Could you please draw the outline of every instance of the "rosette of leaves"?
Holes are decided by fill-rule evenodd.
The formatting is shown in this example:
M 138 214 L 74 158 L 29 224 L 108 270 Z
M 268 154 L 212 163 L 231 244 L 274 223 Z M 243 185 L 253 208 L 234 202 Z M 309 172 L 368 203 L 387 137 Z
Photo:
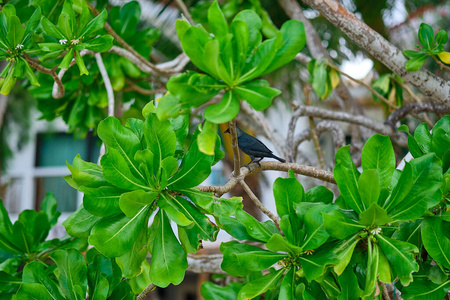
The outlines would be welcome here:
M 57 203 L 55 197 L 49 192 L 44 199 L 41 205 L 40 211 L 30 210 L 25 210 L 20 213 L 17 221 L 13 225 L 3 204 L 0 200 L 0 297 L 7 297 L 16 293 L 26 275 L 23 271 L 23 266 L 30 262 L 39 261 L 41 262 L 34 262 L 40 265 L 53 253 L 59 249 L 75 248 L 81 250 L 86 249 L 87 244 L 85 239 L 73 238 L 67 236 L 61 239 L 46 240 L 50 229 L 55 226 L 61 213 L 57 211 Z
M 340 262 L 333 267 L 335 273 L 340 276 L 346 272 L 351 273 L 358 278 L 359 282 L 365 282 L 361 296 L 364 299 L 373 298 L 378 280 L 387 284 L 398 278 L 401 284 L 405 286 L 413 283 L 413 272 L 419 271 L 419 265 L 415 259 L 419 251 L 418 246 L 411 239 L 405 239 L 394 232 L 396 228 L 400 228 L 404 224 L 409 224 L 427 214 L 429 209 L 440 203 L 442 196 L 442 168 L 440 159 L 431 153 L 406 163 L 403 171 L 395 169 L 395 155 L 390 139 L 386 136 L 374 135 L 366 143 L 362 152 L 362 174 L 355 166 L 352 160 L 347 146 L 339 149 L 336 155 L 336 166 L 333 171 L 334 177 L 338 185 L 341 195 L 336 201 L 341 209 L 323 214 L 324 225 L 328 233 L 334 238 L 341 240 L 333 249 Z
M 402 290 L 402 295 L 406 299 L 414 299 L 422 297 L 429 299 L 441 299 L 446 295 L 450 288 L 450 236 L 449 232 L 450 226 L 450 213 L 448 209 L 450 197 L 450 116 L 445 116 L 437 122 L 430 132 L 427 124 L 423 123 L 416 127 L 413 135 L 409 133 L 406 124 L 398 129 L 408 132 L 408 142 L 409 150 L 415 158 L 420 158 L 426 155 L 430 155 L 434 153 L 442 162 L 442 170 L 444 178 L 441 188 L 443 196 L 441 201 L 438 206 L 433 207 L 432 213 L 421 220 L 402 226 L 400 230 L 395 233 L 397 236 L 415 241 L 418 246 L 423 247 L 426 251 L 427 255 L 422 257 L 425 268 L 414 277 L 414 281 L 410 286 L 406 287 Z
M 306 294 L 313 295 L 318 299 L 324 299 L 334 296 L 339 289 L 334 282 L 333 276 L 327 271 L 328 267 L 337 264 L 336 256 L 330 249 L 329 236 L 323 224 L 322 214 L 337 210 L 337 206 L 331 203 L 333 199 L 333 193 L 322 186 L 311 189 L 305 194 L 303 187 L 296 179 L 294 174 L 291 170 L 288 178 L 278 178 L 275 182 L 273 187 L 276 209 L 280 219 L 280 226 L 283 236 L 272 221 L 260 222 L 250 215 L 242 210 L 242 205 L 236 205 L 231 209 L 226 209 L 217 205 L 214 212 L 218 225 L 234 237 L 240 240 L 263 243 L 266 249 L 256 246 L 236 241 L 222 243 L 220 249 L 224 256 L 221 268 L 230 275 L 252 278 L 239 289 L 227 289 L 229 293 L 236 292 L 238 299 L 251 299 L 270 290 L 271 297 L 278 294 L 279 299 L 299 299 Z M 208 283 L 202 288 L 204 297 L 208 299 L 218 299 L 216 292 L 222 289 Z M 260 272 L 270 268 L 269 274 Z
M 331 93 L 333 89 L 339 85 L 340 81 L 339 73 L 334 69 L 328 66 L 328 64 L 326 61 L 318 59 L 313 59 L 308 63 L 307 68 L 311 76 L 308 81 L 311 82 L 313 90 L 320 98 L 322 100 L 326 99 Z
M 448 40 L 448 33 L 444 30 L 439 30 L 434 36 L 434 31 L 432 27 L 426 23 L 422 23 L 419 28 L 418 34 L 419 40 L 422 46 L 416 45 L 419 50 L 404 50 L 403 52 L 404 56 L 408 57 L 409 59 L 406 63 L 405 68 L 409 71 L 416 71 L 420 69 L 428 57 L 433 57 L 437 55 L 441 61 L 447 64 L 450 64 L 450 53 L 445 51 L 444 52 L 444 47 Z
M 23 280 L 16 295 L 20 299 L 40 299 L 44 300 L 61 299 L 82 300 L 89 296 L 89 299 L 136 299 L 127 280 L 122 280 L 122 272 L 114 259 L 110 259 L 98 253 L 95 248 L 90 249 L 86 255 L 86 259 L 77 249 L 71 249 L 54 251 L 50 256 L 54 264 L 47 267 L 42 262 L 34 261 L 24 266 L 23 273 Z
M 292 60 L 295 56 L 304 46 L 306 40 L 303 23 L 293 20 L 287 22 L 269 38 L 263 41 L 261 18 L 254 11 L 245 10 L 236 15 L 229 26 L 227 22 L 216 0 L 208 10 L 208 21 L 211 33 L 207 32 L 203 27 L 194 26 L 183 20 L 177 20 L 177 33 L 184 51 L 203 74 L 192 71 L 170 78 L 167 84 L 168 93 L 162 98 L 158 107 L 158 116 L 162 119 L 178 115 L 181 110 L 200 106 L 222 91 L 223 95 L 220 103 L 214 104 L 207 107 L 203 117 L 217 128 L 217 124 L 230 121 L 238 114 L 240 101 L 246 100 L 255 110 L 265 110 L 271 103 L 273 98 L 282 92 L 270 87 L 268 81 L 258 78 L 279 68 Z
M 35 45 L 32 40 L 32 35 L 39 26 L 41 15 L 40 7 L 36 7 L 36 9 L 28 21 L 25 30 L 21 21 L 16 15 L 16 10 L 13 5 L 8 4 L 2 7 L 0 14 L 0 61 L 7 60 L 7 64 L 0 74 L 0 94 L 8 95 L 15 84 L 17 79 L 28 78 L 31 84 L 36 85 L 40 85 L 31 67 L 22 55 L 34 52 Z
M 101 253 L 110 258 L 115 257 L 126 278 L 134 278 L 140 273 L 139 281 L 146 283 L 134 289 L 136 293 L 151 282 L 158 286 L 165 287 L 171 283 L 177 285 L 183 280 L 187 264 L 186 253 L 195 253 L 203 240 L 215 240 L 218 228 L 202 213 L 214 202 L 212 193 L 202 193 L 195 187 L 206 179 L 211 171 L 211 166 L 224 156 L 219 149 L 221 142 L 217 139 L 215 155 L 206 155 L 199 151 L 195 134 L 186 153 L 176 152 L 177 144 L 183 145 L 187 132 L 184 128 L 185 124 L 172 120 L 160 121 L 154 112 L 152 103 L 144 109 L 145 121 L 129 119 L 124 127 L 117 118 L 110 117 L 101 122 L 98 127 L 98 135 L 106 147 L 106 154 L 101 158 L 100 165 L 85 162 L 77 156 L 69 167 L 72 174 L 67 180 L 72 186 L 84 193 L 83 205 L 63 223 L 69 235 L 89 238 L 89 243 L 97 248 Z M 178 225 L 178 240 L 172 230 L 171 221 Z M 152 256 L 149 268 L 145 260 L 149 251 Z M 149 228 L 149 219 L 152 214 L 153 219 Z
M 79 68 L 80 75 L 89 74 L 84 61 L 79 51 L 86 49 L 96 52 L 104 52 L 108 50 L 112 47 L 113 37 L 107 34 L 99 34 L 99 31 L 103 28 L 107 18 L 106 10 L 102 11 L 98 16 L 91 20 L 91 14 L 86 4 L 81 6 L 81 11 L 76 18 L 72 0 L 65 0 L 61 14 L 59 15 L 57 27 L 44 16 L 41 21 L 43 29 L 47 36 L 47 42 L 39 43 L 41 50 L 48 53 L 40 57 L 41 61 L 51 58 L 55 58 L 64 55 L 58 66 L 61 69 L 68 69 L 74 58 Z

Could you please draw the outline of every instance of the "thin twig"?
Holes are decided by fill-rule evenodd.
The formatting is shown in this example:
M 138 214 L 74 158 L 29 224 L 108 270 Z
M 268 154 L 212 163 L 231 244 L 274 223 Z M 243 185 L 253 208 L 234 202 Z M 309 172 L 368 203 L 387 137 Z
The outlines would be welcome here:
M 54 70 L 46 68 L 37 63 L 26 54 L 24 54 L 24 57 L 29 64 L 34 68 L 39 71 L 46 74 L 50 75 L 53 79 L 55 83 L 56 87 L 53 88 L 52 96 L 56 99 L 62 98 L 64 96 L 65 92 L 64 86 L 60 78 L 56 73 Z
M 175 1 L 177 5 L 181 10 L 183 14 L 187 19 L 191 25 L 194 25 L 194 21 L 189 11 L 186 6 L 183 2 L 182 0 L 175 0 Z
M 222 186 L 198 186 L 199 189 L 204 192 L 214 192 L 217 197 L 220 197 L 234 188 L 239 181 L 244 179 L 247 176 L 258 171 L 271 170 L 288 172 L 286 171 L 292 170 L 294 173 L 318 179 L 323 181 L 332 183 L 336 184 L 332 173 L 309 166 L 292 163 L 282 163 L 275 161 L 268 161 L 264 162 L 260 162 L 261 167 L 254 163 L 249 165 L 250 170 L 244 166 L 240 170 L 240 176 L 232 176 L 226 184 Z
M 450 67 L 446 65 L 437 58 L 436 57 L 435 55 L 431 55 L 431 56 L 436 62 L 439 66 L 441 70 L 443 69 L 447 69 L 445 70 L 450 71 Z
M 94 55 L 95 58 L 101 75 L 102 75 L 103 81 L 107 92 L 108 102 L 108 116 L 114 116 L 114 104 L 115 100 L 114 97 L 114 93 L 111 82 L 104 64 L 100 53 L 96 52 Z
M 240 175 L 240 155 L 238 147 L 237 134 L 235 121 L 234 119 L 229 122 L 230 133 L 231 137 L 231 143 L 233 151 L 234 171 L 234 176 L 237 177 Z
M 256 196 L 245 182 L 244 180 L 239 180 L 239 183 L 243 188 L 255 205 L 266 215 L 273 221 L 280 231 L 279 218 L 273 214 L 270 210 L 268 210 Z
M 329 63 L 328 66 L 337 71 L 344 76 L 350 79 L 351 80 L 356 82 L 364 86 L 368 89 L 373 93 L 392 109 L 398 109 L 398 106 L 397 106 L 393 104 L 387 99 L 379 93 L 370 85 L 361 80 L 355 78 L 339 69 L 338 67 L 331 63 Z
M 385 122 L 385 124 L 394 128 L 397 121 L 401 119 L 407 115 L 407 114 L 425 112 L 432 112 L 440 114 L 450 114 L 450 107 L 441 104 L 427 103 L 414 103 L 403 106 L 391 114 Z
M 152 291 L 156 288 L 156 285 L 155 285 L 152 283 L 144 289 L 137 297 L 138 300 L 142 300 Z
M 326 170 L 325 158 L 324 157 L 322 149 L 320 143 L 318 134 L 316 128 L 315 122 L 313 117 L 309 116 L 308 118 L 310 126 L 312 139 L 314 143 L 318 158 L 318 162 L 321 169 Z M 305 85 L 304 89 L 305 101 L 305 105 L 307 106 L 311 106 L 310 92 L 311 88 L 310 85 Z
M 380 283 L 382 287 L 382 296 L 383 300 L 391 300 L 389 293 L 387 289 L 386 284 L 380 281 Z
M 167 76 L 169 76 L 175 73 L 177 73 L 170 70 L 166 70 L 160 69 L 146 59 L 132 47 L 116 33 L 112 27 L 106 22 L 104 26 L 105 30 L 124 48 L 130 52 L 140 61 L 147 66 L 152 70 L 160 75 Z M 99 12 L 92 3 L 86 1 L 90 9 L 94 16 L 98 16 Z
M 132 82 L 131 80 L 127 79 L 126 78 L 127 87 L 123 89 L 124 92 L 129 91 L 134 91 L 139 93 L 143 95 L 148 95 L 163 94 L 167 92 L 168 91 L 164 88 L 162 88 L 151 90 L 146 89 L 139 86 Z

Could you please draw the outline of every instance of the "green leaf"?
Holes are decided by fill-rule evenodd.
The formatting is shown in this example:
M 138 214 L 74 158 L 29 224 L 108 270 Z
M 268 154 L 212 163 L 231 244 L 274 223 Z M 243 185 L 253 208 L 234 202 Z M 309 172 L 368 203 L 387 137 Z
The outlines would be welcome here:
M 130 129 L 123 126 L 117 118 L 113 117 L 109 117 L 99 123 L 98 128 L 98 135 L 105 144 L 109 153 L 110 148 L 117 150 L 126 162 L 133 175 L 141 181 L 145 181 L 144 175 L 140 172 L 138 163 L 134 159 L 136 152 L 142 149 L 140 141 L 137 135 Z
M 337 206 L 331 204 L 329 205 L 322 205 L 311 208 L 305 215 L 304 221 L 305 225 L 306 232 L 306 236 L 304 240 L 301 244 L 304 251 L 308 250 L 312 250 L 317 248 L 327 241 L 330 235 L 329 235 L 324 226 L 322 214 L 328 213 L 334 210 L 337 210 Z
M 379 171 L 376 169 L 365 169 L 359 178 L 358 183 L 358 190 L 360 195 L 364 210 L 367 210 L 373 203 L 377 203 L 380 195 L 380 180 Z
M 214 157 L 210 155 L 206 155 L 198 150 L 197 140 L 194 140 L 191 144 L 189 149 L 180 166 L 179 170 L 169 181 L 168 185 L 171 189 L 176 190 L 188 188 L 196 186 L 202 182 L 208 177 L 211 172 L 211 167 Z
M 327 77 L 328 79 L 325 63 L 320 61 L 321 60 L 312 60 L 308 65 L 308 69 L 312 69 L 312 74 L 311 72 L 312 80 L 312 86 L 314 91 L 320 98 L 322 101 L 325 97 L 326 93 Z
M 71 48 L 64 57 L 60 64 L 59 64 L 58 68 L 63 69 L 68 69 L 72 60 L 74 57 L 74 50 Z
M 421 232 L 422 240 L 426 250 L 434 260 L 446 268 L 450 270 L 450 242 L 449 238 L 444 235 L 442 225 L 442 219 L 438 217 L 428 217 L 423 219 L 422 224 Z
M 48 192 L 43 199 L 41 204 L 40 211 L 45 213 L 47 216 L 49 223 L 51 227 L 55 225 L 56 224 L 58 219 L 61 214 L 61 212 L 57 211 L 57 201 L 55 197 L 52 193 Z
M 260 32 L 262 28 L 262 22 L 260 18 L 255 11 L 251 10 L 243 10 L 237 14 L 233 20 L 233 22 L 238 21 L 242 21 L 247 24 L 248 32 L 248 47 L 245 48 L 247 52 L 246 57 L 253 54 L 257 46 L 261 44 L 262 37 Z
M 432 151 L 434 151 L 439 158 L 443 158 L 444 153 L 450 149 L 450 129 L 446 131 L 442 128 L 434 128 L 433 130 L 432 147 Z
M 160 198 L 158 202 L 158 206 L 166 213 L 170 220 L 171 220 L 181 226 L 188 226 L 190 225 L 194 222 L 186 216 L 174 202 L 172 196 L 171 198 L 169 194 L 164 193 L 160 195 Z
M 84 193 L 83 202 L 85 209 L 95 216 L 99 216 L 103 217 L 113 215 L 121 212 L 119 205 L 119 199 L 122 194 L 126 192 L 126 190 L 119 189 L 115 187 L 111 186 L 102 186 L 94 188 L 90 188 L 82 186 L 79 188 L 80 192 Z
M 360 197 L 358 189 L 358 182 L 360 174 L 356 168 L 350 156 L 349 150 L 349 146 L 345 146 L 340 148 L 335 155 L 336 165 L 333 171 L 333 174 L 339 188 L 341 195 L 344 199 L 346 204 L 351 208 L 356 211 L 357 214 L 361 213 L 364 209 L 363 204 Z
M 240 221 L 246 228 L 249 235 L 258 240 L 263 242 L 267 242 L 271 237 L 274 234 L 279 232 L 276 227 L 274 223 L 270 221 L 263 223 L 260 222 L 252 216 L 243 210 L 241 209 L 236 211 L 236 219 Z
M 209 73 L 209 66 L 204 62 L 205 54 L 205 46 L 212 38 L 207 32 L 202 29 L 198 27 L 191 26 L 190 28 L 185 31 L 183 35 L 179 37 L 182 47 L 185 53 L 198 68 L 203 71 Z
M 406 164 L 397 184 L 393 190 L 390 198 L 383 208 L 387 210 L 389 216 L 395 220 L 413 220 L 421 216 L 425 210 L 438 204 L 441 198 L 441 193 L 440 189 L 442 177 L 442 169 L 440 160 L 433 153 L 429 153 Z
M 166 93 L 159 101 L 156 110 L 156 112 L 158 119 L 162 121 L 178 116 L 180 112 L 181 108 L 181 104 L 179 99 L 170 93 Z
M 205 300 L 231 300 L 231 299 L 235 300 L 239 291 L 243 284 L 235 282 L 231 282 L 226 286 L 222 286 L 214 284 L 206 280 L 201 287 L 201 294 Z
M 294 268 L 290 268 L 288 272 L 285 275 L 282 282 L 280 289 L 279 299 L 290 300 L 294 300 L 296 299 L 295 294 L 295 289 L 297 285 L 296 278 L 295 270 Z
M 172 76 L 167 83 L 167 88 L 171 94 L 178 98 L 182 104 L 196 107 L 203 104 L 217 94 L 221 90 L 221 86 L 216 80 L 205 74 L 201 74 L 191 71 L 176 76 Z
M 376 169 L 379 173 L 381 187 L 387 187 L 391 181 L 392 176 L 396 166 L 395 155 L 392 144 L 389 137 L 377 134 L 369 138 L 369 139 L 364 146 L 362 152 L 361 163 L 363 170 Z
M 161 209 L 158 213 L 161 217 L 158 225 L 156 229 L 156 234 L 152 250 L 150 277 L 152 282 L 159 287 L 166 287 L 171 283 L 178 286 L 183 280 L 185 271 L 188 267 L 185 250 L 180 245 L 171 228 L 169 220 L 164 212 Z
M 44 30 L 46 34 L 55 38 L 64 40 L 65 39 L 70 39 L 70 36 L 69 38 L 65 37 L 65 35 L 51 22 L 44 16 L 43 16 L 41 20 L 41 23 Z
M 75 51 L 75 59 L 80 71 L 80 76 L 84 75 L 88 75 L 89 73 L 85 65 L 84 61 L 79 52 L 80 51 Z
M 132 33 L 137 32 L 137 26 L 139 22 L 141 15 L 141 8 L 139 2 L 135 1 L 130 1 L 121 7 L 120 12 L 120 29 L 119 33 L 123 38 L 131 37 Z
M 334 210 L 327 214 L 323 214 L 323 219 L 325 228 L 330 235 L 338 239 L 344 239 L 360 230 L 364 229 L 366 227 L 359 224 L 352 220 L 347 216 L 339 210 Z
M 103 10 L 100 14 L 88 23 L 81 32 L 78 38 L 87 37 L 88 37 L 104 27 L 107 18 L 107 14 L 106 10 Z
M 332 203 L 334 196 L 333 192 L 324 186 L 315 186 L 306 192 L 304 201 L 307 202 L 322 202 L 326 204 L 328 204 Z
M 155 192 L 146 192 L 142 190 L 135 190 L 135 191 L 124 193 L 120 196 L 119 205 L 122 212 L 128 217 L 132 217 L 141 210 L 141 208 L 145 206 L 150 205 L 154 202 L 159 193 Z
M 430 281 L 426 278 L 420 276 L 416 276 L 411 284 L 407 286 L 402 289 L 402 298 L 406 300 L 439 300 L 444 299 L 450 288 L 450 279 L 440 284 L 436 284 Z
M 34 12 L 30 18 L 26 27 L 23 38 L 21 42 L 21 44 L 25 45 L 31 38 L 32 35 L 40 24 L 41 16 L 41 8 L 38 6 L 36 6 Z
M 379 271 L 378 266 L 379 268 L 379 247 L 377 243 L 373 243 L 372 239 L 368 239 L 368 250 L 367 248 L 368 255 L 367 266 L 365 286 L 363 291 L 362 298 L 366 296 L 373 297 L 370 295 L 374 294 L 377 283 Z
M 61 294 L 57 284 L 47 275 L 43 264 L 37 261 L 32 261 L 34 262 L 29 263 L 24 266 L 22 278 L 23 283 L 22 287 L 27 284 L 40 284 L 44 289 L 40 288 L 46 296 L 42 299 L 51 299 L 62 300 L 66 298 Z M 34 288 L 30 285 L 28 285 L 28 288 L 26 288 L 26 294 Z M 61 249 L 57 251 L 62 251 Z
M 57 270 L 56 274 L 59 281 L 62 293 L 69 299 L 84 299 L 86 294 L 87 286 L 87 269 L 85 260 L 81 253 L 74 249 L 70 249 L 66 250 L 56 250 L 49 256 L 57 264 Z
M 141 273 L 142 269 L 142 262 L 146 259 L 148 252 L 147 244 L 148 238 L 147 230 L 141 230 L 138 236 L 134 242 L 130 250 L 121 256 L 115 258 L 118 265 L 122 271 L 124 277 L 128 278 L 132 278 Z
M 405 222 L 401 224 L 399 229 L 395 231 L 393 235 L 392 236 L 393 239 L 399 240 L 410 243 L 414 245 L 418 248 L 420 249 L 422 247 L 422 243 L 420 234 L 422 221 L 423 220 L 419 219 L 414 222 Z
M 12 254 L 20 253 L 20 251 L 11 241 L 11 239 L 13 231 L 13 226 L 11 222 L 5 207 L 4 206 L 2 201 L 0 201 L 0 249 L 1 249 L 9 253 L 14 253 Z
M 235 75 L 233 79 L 235 79 L 239 77 L 241 71 L 245 66 L 246 61 L 247 57 L 247 53 L 249 40 L 249 30 L 247 24 L 243 21 L 234 19 L 230 26 L 231 31 L 233 35 L 232 44 L 233 42 L 234 60 L 234 64 L 236 67 Z
M 101 35 L 84 43 L 84 48 L 95 52 L 105 52 L 107 51 L 112 47 L 114 39 L 112 36 L 108 35 Z
M 335 254 L 327 247 L 321 247 L 313 252 L 315 253 L 311 255 L 303 255 L 299 257 L 300 263 L 304 271 L 305 276 L 308 282 L 315 280 L 324 273 L 326 268 L 333 265 L 337 264 L 339 262 Z
M 25 29 L 23 28 L 19 18 L 16 16 L 11 16 L 8 21 L 8 30 L 7 39 L 12 46 L 12 48 L 16 48 L 17 44 L 18 46 L 24 37 Z
M 217 132 L 218 128 L 217 124 L 211 122 L 207 120 L 206 120 L 202 127 L 202 131 L 198 134 L 197 139 L 199 150 L 203 153 L 207 155 L 214 155 L 215 145 L 216 140 L 217 136 Z
M 176 143 L 176 136 L 171 124 L 168 120 L 164 121 L 160 121 L 155 114 L 149 114 L 146 119 L 144 125 L 144 135 L 147 146 L 154 155 L 153 167 L 155 174 L 159 172 L 163 159 L 167 157 L 175 155 Z
M 281 67 L 294 59 L 297 54 L 303 49 L 306 43 L 306 37 L 304 25 L 303 23 L 296 20 L 289 20 L 283 24 L 280 30 L 283 38 L 283 43 L 280 49 L 276 53 L 276 54 L 268 68 L 263 72 L 263 75 L 271 72 Z
M 217 1 L 214 1 L 208 10 L 208 22 L 211 28 L 212 32 L 217 39 L 222 39 L 228 34 L 229 30 L 227 22 L 219 6 Z
M 269 290 L 272 290 L 276 288 L 278 283 L 281 279 L 284 273 L 284 268 L 279 270 L 271 273 L 260 278 L 250 282 L 243 286 L 238 295 L 238 300 L 252 299 L 257 296 L 264 293 Z
M 89 291 L 88 289 L 90 299 L 106 299 L 108 295 L 109 289 L 109 283 L 106 277 L 106 272 L 112 269 L 111 261 L 105 257 L 101 255 L 95 255 L 93 263 L 88 266 L 88 277 Z
M 432 137 L 428 128 L 428 127 L 427 123 L 423 123 L 419 125 L 415 129 L 414 133 L 414 137 L 421 151 L 426 154 L 426 153 L 430 152 L 432 145 Z
M 58 22 L 58 26 L 61 31 L 64 35 L 69 41 L 73 38 L 74 35 L 73 34 L 72 29 L 70 25 L 70 18 L 68 14 L 64 12 L 63 12 L 59 15 Z M 67 2 L 69 1 L 64 1 Z
M 443 45 L 447 43 L 448 39 L 448 33 L 444 30 L 439 30 L 437 34 L 435 36 L 435 40 L 438 45 Z
M 123 215 L 113 215 L 102 219 L 94 225 L 91 231 L 91 235 L 89 237 L 89 243 L 94 246 L 103 254 L 108 257 L 115 257 L 120 256 L 129 251 L 143 226 L 146 223 L 149 207 L 143 207 L 134 217 L 130 218 Z
M 284 215 L 288 215 L 295 212 L 293 203 L 301 203 L 305 197 L 305 193 L 303 187 L 292 172 L 289 172 L 289 178 L 277 178 L 273 185 L 273 191 L 277 212 L 281 219 Z
M 265 80 L 255 80 L 245 84 L 236 86 L 234 90 L 241 100 L 245 100 L 256 110 L 263 110 L 270 106 L 272 102 L 273 98 L 281 94 L 281 91 L 274 88 L 269 87 L 269 83 Z
M 406 63 L 405 67 L 407 71 L 416 71 L 420 69 L 424 63 L 428 56 L 427 54 L 422 54 L 420 55 L 408 60 Z
M 434 33 L 433 28 L 429 25 L 425 23 L 421 23 L 418 33 L 420 43 L 428 50 L 432 50 L 432 49 L 434 45 Z
M 239 101 L 234 92 L 230 90 L 225 93 L 220 103 L 211 105 L 206 108 L 204 114 L 205 119 L 214 123 L 218 124 L 227 122 L 235 118 L 239 111 Z
M 107 181 L 112 184 L 120 188 L 130 190 L 137 190 L 141 189 L 146 190 L 151 190 L 143 180 L 136 178 L 132 172 L 129 167 L 128 161 L 120 154 L 119 150 L 113 149 L 115 148 L 110 148 L 106 154 L 102 156 L 101 160 L 101 164 L 103 169 L 103 173 Z M 134 166 L 133 161 L 132 166 Z M 141 175 L 141 173 L 137 173 Z
M 338 297 L 337 299 L 340 300 L 361 299 L 360 298 L 362 294 L 362 290 L 359 287 L 357 278 L 355 274 L 351 268 L 347 268 L 338 278 L 339 284 L 341 288 L 341 292 Z
M 341 241 L 333 251 L 336 255 L 338 262 L 338 263 L 333 266 L 333 269 L 335 273 L 339 276 L 344 273 L 353 256 L 353 253 L 356 246 L 360 240 L 358 237 L 358 234 L 354 234 L 352 237 L 346 240 Z
M 359 221 L 360 224 L 368 226 L 379 226 L 384 225 L 393 221 L 388 215 L 386 211 L 375 202 L 366 210 L 359 215 L 360 220 Z
M 229 241 L 231 242 L 221 243 L 220 250 L 224 255 L 221 268 L 231 276 L 245 276 L 253 272 L 260 271 L 270 267 L 278 261 L 287 257 L 287 254 L 276 253 L 258 248 L 254 246 L 240 243 L 237 241 Z
M 301 247 L 296 246 L 287 241 L 285 237 L 282 236 L 278 233 L 274 233 L 267 242 L 266 245 L 267 249 L 274 251 L 281 251 L 289 253 L 295 255 L 301 253 L 304 249 Z
M 75 237 L 84 238 L 88 237 L 92 228 L 96 223 L 102 219 L 102 218 L 91 214 L 81 205 L 78 209 L 65 220 L 62 224 L 65 228 L 68 234 Z
M 413 279 L 412 272 L 416 272 L 419 270 L 419 266 L 414 258 L 415 254 L 419 252 L 417 248 L 413 245 L 405 242 L 392 239 L 382 235 L 378 234 L 376 236 L 379 243 L 380 247 L 387 258 L 389 262 L 391 267 L 395 272 L 399 278 L 402 285 L 408 285 Z
M 95 188 L 96 187 L 111 185 L 104 179 L 101 167 L 94 163 L 86 162 L 82 160 L 79 154 L 77 154 L 73 161 L 73 166 L 67 163 L 66 163 L 69 170 L 71 171 L 73 180 L 76 184 L 75 188 L 79 188 L 80 186 L 91 187 Z
M 261 76 L 271 63 L 274 57 L 279 46 L 279 37 L 281 40 L 281 36 L 266 40 L 257 47 L 256 52 L 251 59 L 246 65 L 237 83 L 243 83 L 247 81 L 251 80 L 257 77 Z

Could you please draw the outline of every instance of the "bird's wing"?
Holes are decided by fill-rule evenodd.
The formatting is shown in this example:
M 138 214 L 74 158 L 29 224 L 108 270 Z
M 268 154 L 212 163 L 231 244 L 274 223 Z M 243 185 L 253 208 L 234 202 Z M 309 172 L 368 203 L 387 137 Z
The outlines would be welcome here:
M 261 141 L 254 137 L 244 132 L 243 133 L 238 139 L 238 143 L 240 147 L 248 149 L 255 151 L 266 153 L 272 153 L 272 151 L 265 146 Z

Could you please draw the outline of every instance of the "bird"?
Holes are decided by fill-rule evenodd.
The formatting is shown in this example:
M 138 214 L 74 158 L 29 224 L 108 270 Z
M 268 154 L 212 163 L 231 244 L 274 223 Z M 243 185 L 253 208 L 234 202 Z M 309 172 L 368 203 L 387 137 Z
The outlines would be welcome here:
M 250 156 L 251 162 L 244 166 L 249 169 L 248 165 L 254 161 L 260 166 L 260 162 L 263 158 L 268 157 L 273 158 L 283 163 L 287 162 L 278 156 L 274 155 L 272 151 L 258 139 L 248 134 L 236 126 L 238 145 L 241 151 Z M 223 132 L 226 133 L 230 133 L 230 128 L 229 128 Z M 255 161 L 255 157 L 260 159 Z

